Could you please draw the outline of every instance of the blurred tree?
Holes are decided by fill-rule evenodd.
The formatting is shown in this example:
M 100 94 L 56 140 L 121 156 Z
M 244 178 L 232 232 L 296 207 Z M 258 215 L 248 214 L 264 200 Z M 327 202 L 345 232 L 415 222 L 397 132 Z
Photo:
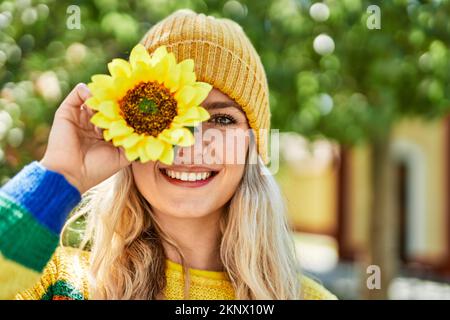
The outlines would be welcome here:
M 387 285 L 394 271 L 395 218 L 392 214 L 393 176 L 389 164 L 390 131 L 395 122 L 405 116 L 439 117 L 447 113 L 450 106 L 450 0 L 423 1 L 411 0 L 376 1 L 348 0 L 329 0 L 311 10 L 312 0 L 261 0 L 257 1 L 215 0 L 96 0 L 90 1 L 62 0 L 17 0 L 0 2 L 0 159 L 0 184 L 15 173 L 26 163 L 43 155 L 53 114 L 60 101 L 77 82 L 87 82 L 92 74 L 106 72 L 106 63 L 114 57 L 126 57 L 132 47 L 152 25 L 175 10 L 188 7 L 200 12 L 233 19 L 242 25 L 260 54 L 269 78 L 273 127 L 288 131 L 295 131 L 313 139 L 324 136 L 349 146 L 365 142 L 370 143 L 372 149 L 373 197 L 369 262 L 382 266 L 382 290 L 374 290 L 376 297 L 385 297 Z M 381 29 L 369 30 L 367 26 L 367 6 L 377 3 L 381 9 Z M 70 5 L 80 6 L 80 29 L 68 29 L 66 22 L 72 12 L 67 10 Z
M 397 218 L 395 214 L 395 178 L 389 152 L 392 127 L 401 117 L 418 116 L 427 118 L 440 117 L 449 113 L 450 104 L 450 1 L 414 1 L 400 0 L 390 1 L 330 0 L 312 9 L 309 1 L 280 0 L 265 4 L 247 3 L 253 19 L 245 19 L 244 24 L 255 35 L 255 25 L 262 25 L 259 33 L 264 40 L 256 42 L 268 71 L 272 96 L 273 120 L 274 127 L 297 132 L 312 138 L 323 135 L 348 146 L 367 142 L 371 149 L 372 181 L 373 198 L 369 227 L 370 249 L 364 265 L 375 264 L 381 267 L 381 290 L 371 290 L 366 292 L 368 298 L 386 298 L 388 285 L 395 273 L 397 256 Z M 369 29 L 366 20 L 375 18 L 366 11 L 369 6 L 378 3 L 381 14 L 381 29 Z M 261 21 L 255 24 L 254 18 Z

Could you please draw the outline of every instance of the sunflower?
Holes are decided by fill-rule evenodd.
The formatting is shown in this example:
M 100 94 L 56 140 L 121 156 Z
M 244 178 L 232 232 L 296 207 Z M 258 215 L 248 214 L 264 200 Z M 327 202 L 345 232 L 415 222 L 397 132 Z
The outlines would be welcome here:
M 199 105 L 205 99 L 212 88 L 208 83 L 196 81 L 196 76 L 194 72 L 194 63 L 192 59 L 187 59 L 177 63 L 175 55 L 168 52 L 165 46 L 158 47 L 151 56 L 143 45 L 139 44 L 131 50 L 129 61 L 121 59 L 114 59 L 108 65 L 109 75 L 93 75 L 88 86 L 93 96 L 86 101 L 87 106 L 96 111 L 90 120 L 95 125 L 103 130 L 103 136 L 106 141 L 112 141 L 113 145 L 117 147 L 122 146 L 129 161 L 134 161 L 138 159 L 143 163 L 158 160 L 166 164 L 172 164 L 174 157 L 173 145 L 190 146 L 194 143 L 194 137 L 189 127 L 195 127 L 201 122 L 209 119 L 209 113 Z

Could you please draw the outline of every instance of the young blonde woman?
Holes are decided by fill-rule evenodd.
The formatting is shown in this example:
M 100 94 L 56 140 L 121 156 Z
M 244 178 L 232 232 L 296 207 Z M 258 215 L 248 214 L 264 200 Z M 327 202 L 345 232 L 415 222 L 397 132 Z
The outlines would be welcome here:
M 146 163 L 128 161 L 123 150 L 102 139 L 101 132 L 89 122 L 92 112 L 83 103 L 92 95 L 86 85 L 80 83 L 66 98 L 56 112 L 46 152 L 42 160 L 28 165 L 0 190 L 0 297 L 24 299 L 335 299 L 334 295 L 312 280 L 300 274 L 285 217 L 282 199 L 273 177 L 267 173 L 267 144 L 265 136 L 252 136 L 239 148 L 229 141 L 221 148 L 206 152 L 211 141 L 197 138 L 194 146 L 177 148 L 172 166 L 154 160 Z M 210 113 L 210 118 L 201 124 L 201 130 L 214 129 L 220 133 L 268 129 L 270 116 L 267 83 L 260 59 L 239 25 L 229 20 L 215 18 L 184 10 L 174 13 L 153 27 L 141 42 L 151 52 L 163 44 L 181 60 L 191 57 L 195 62 L 195 71 L 199 80 L 210 84 L 214 87 L 201 105 Z M 82 216 L 86 217 L 87 225 L 80 248 L 72 248 L 59 243 L 64 224 L 68 226 Z M 253 149 L 257 155 L 255 163 L 249 161 Z M 208 152 L 214 161 L 202 161 Z M 67 216 L 76 206 L 73 216 L 66 222 Z

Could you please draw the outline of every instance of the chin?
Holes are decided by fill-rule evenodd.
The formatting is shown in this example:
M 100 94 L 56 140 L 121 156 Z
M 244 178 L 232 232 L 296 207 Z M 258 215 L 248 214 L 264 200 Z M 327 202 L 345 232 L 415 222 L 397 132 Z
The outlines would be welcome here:
M 203 218 L 208 216 L 212 214 L 215 210 L 208 208 L 200 208 L 190 203 L 180 203 L 175 206 L 171 206 L 170 208 L 161 208 L 164 210 L 160 210 L 166 215 L 170 216 L 174 218 L 183 219 L 192 219 Z

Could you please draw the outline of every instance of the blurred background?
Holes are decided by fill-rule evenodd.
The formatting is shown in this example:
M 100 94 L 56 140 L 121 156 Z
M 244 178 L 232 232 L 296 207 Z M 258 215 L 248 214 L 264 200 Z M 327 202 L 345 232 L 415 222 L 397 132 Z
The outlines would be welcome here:
M 95 0 L 91 1 L 17 0 L 0 2 L 0 184 L 4 183 L 30 161 L 40 159 L 44 152 L 54 111 L 64 97 L 76 83 L 89 81 L 91 75 L 106 72 L 106 64 L 114 57 L 127 58 L 130 50 L 151 26 L 175 10 L 185 8 L 235 20 L 241 24 L 261 56 L 269 80 L 273 128 L 280 129 L 281 165 L 276 176 L 286 197 L 290 220 L 303 270 L 320 281 L 342 299 L 450 299 L 450 1 L 395 0 L 391 1 L 331 0 L 327 1 L 289 0 L 230 1 L 216 0 Z M 379 276 L 381 288 L 370 290 L 368 284 L 376 284 Z

